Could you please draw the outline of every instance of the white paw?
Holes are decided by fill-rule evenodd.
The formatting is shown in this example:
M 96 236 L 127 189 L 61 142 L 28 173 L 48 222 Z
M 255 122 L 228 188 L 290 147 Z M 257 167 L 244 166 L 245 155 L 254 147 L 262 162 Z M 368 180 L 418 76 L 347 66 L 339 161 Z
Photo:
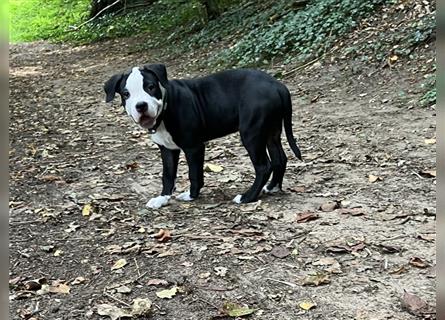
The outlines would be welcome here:
M 195 199 L 191 197 L 190 198 L 190 193 L 191 192 L 187 191 L 185 192 L 184 192 L 176 196 L 176 199 L 183 201 L 191 201 Z
M 276 193 L 280 191 L 280 188 L 277 186 L 273 187 L 270 191 L 267 187 L 268 186 L 264 186 L 263 189 L 262 189 L 265 194 L 269 194 Z
M 235 203 L 240 204 L 241 202 L 242 195 L 238 195 L 233 199 L 233 203 L 234 201 Z
M 153 209 L 157 209 L 168 204 L 168 202 L 171 196 L 166 195 L 164 196 L 159 196 L 151 199 L 147 202 L 146 207 Z

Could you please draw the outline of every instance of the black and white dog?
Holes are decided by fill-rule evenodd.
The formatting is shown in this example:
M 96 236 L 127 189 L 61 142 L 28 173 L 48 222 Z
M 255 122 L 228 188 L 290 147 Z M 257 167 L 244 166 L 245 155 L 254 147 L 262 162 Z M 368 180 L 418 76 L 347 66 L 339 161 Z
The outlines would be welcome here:
M 297 158 L 301 159 L 301 155 L 292 132 L 292 108 L 290 94 L 286 86 L 264 72 L 244 69 L 225 71 L 204 77 L 185 80 L 168 80 L 165 66 L 161 64 L 152 64 L 141 67 L 135 67 L 129 72 L 114 75 L 105 84 L 106 102 L 112 102 L 117 91 L 120 95 L 127 113 L 138 125 L 150 131 L 152 140 L 160 147 L 163 169 L 162 181 L 163 187 L 161 195 L 148 201 L 147 208 L 158 208 L 167 204 L 174 190 L 180 151 L 184 151 L 189 169 L 190 191 L 182 193 L 175 198 L 186 201 L 195 200 L 204 184 L 203 172 L 205 145 L 207 141 L 239 131 L 242 143 L 247 150 L 254 167 L 256 176 L 253 184 L 247 192 L 234 198 L 235 203 L 244 203 L 256 201 L 262 191 L 267 193 L 280 191 L 286 167 L 287 159 L 282 147 L 280 138 L 283 126 L 290 146 Z M 265 186 L 272 172 L 272 180 Z

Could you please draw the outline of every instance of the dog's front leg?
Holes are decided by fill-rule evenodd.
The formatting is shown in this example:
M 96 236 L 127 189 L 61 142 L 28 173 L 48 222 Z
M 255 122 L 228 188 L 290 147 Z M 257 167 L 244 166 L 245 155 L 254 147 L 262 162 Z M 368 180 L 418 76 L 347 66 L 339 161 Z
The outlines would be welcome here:
M 180 150 L 172 150 L 160 145 L 161 155 L 163 167 L 162 181 L 163 187 L 162 191 L 160 196 L 153 198 L 149 200 L 146 206 L 153 209 L 162 207 L 168 204 L 169 199 L 170 199 L 175 187 L 175 183 L 180 152 Z
M 185 156 L 188 164 L 189 169 L 190 191 L 185 192 L 177 196 L 177 199 L 188 201 L 194 200 L 198 197 L 200 190 L 204 184 L 204 174 L 203 169 L 204 163 L 205 145 L 200 145 L 199 147 L 187 149 L 184 149 Z

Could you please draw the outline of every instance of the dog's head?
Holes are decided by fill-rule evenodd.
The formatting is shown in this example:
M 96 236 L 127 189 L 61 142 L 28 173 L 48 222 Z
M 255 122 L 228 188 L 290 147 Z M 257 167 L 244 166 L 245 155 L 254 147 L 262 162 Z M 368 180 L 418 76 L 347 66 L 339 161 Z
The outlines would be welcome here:
M 152 64 L 141 67 L 135 67 L 129 72 L 114 75 L 105 83 L 104 88 L 106 95 L 106 102 L 111 102 L 114 98 L 116 93 L 120 94 L 122 101 L 122 105 L 128 114 L 137 124 L 146 129 L 152 129 L 156 124 L 156 120 L 161 113 L 164 106 L 164 101 L 168 84 L 166 68 L 161 64 Z

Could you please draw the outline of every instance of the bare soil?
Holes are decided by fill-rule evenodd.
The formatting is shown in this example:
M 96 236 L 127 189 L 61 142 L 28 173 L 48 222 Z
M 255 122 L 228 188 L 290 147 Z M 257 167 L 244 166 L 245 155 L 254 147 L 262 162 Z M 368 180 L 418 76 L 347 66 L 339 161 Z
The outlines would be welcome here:
M 96 306 L 105 303 L 124 309 L 136 298 L 149 298 L 153 303 L 151 314 L 141 318 L 158 319 L 203 319 L 224 318 L 223 305 L 230 302 L 256 309 L 249 319 L 398 319 L 435 318 L 435 193 L 435 145 L 431 139 L 435 137 L 435 109 L 419 106 L 419 85 L 425 73 L 420 70 L 423 61 L 380 69 L 356 62 L 332 64 L 323 61 L 291 75 L 283 80 L 292 92 L 294 109 L 293 127 L 305 160 L 301 163 L 292 154 L 283 138 L 289 160 L 282 194 L 263 197 L 255 204 L 235 205 L 230 199 L 247 189 L 253 178 L 253 169 L 237 134 L 208 143 L 206 162 L 223 166 L 223 172 L 206 172 L 206 185 L 199 200 L 189 203 L 174 201 L 167 207 L 153 211 L 145 208 L 145 203 L 160 192 L 161 162 L 157 147 L 150 140 L 148 134 L 134 125 L 116 102 L 111 106 L 104 104 L 103 84 L 111 75 L 135 65 L 164 60 L 155 52 L 132 53 L 132 39 L 78 47 L 41 42 L 10 46 L 10 319 L 105 319 L 97 314 Z M 171 78 L 188 76 L 188 67 L 186 57 L 166 62 Z M 403 296 L 405 291 L 417 296 L 429 305 L 416 313 Z M 186 163 L 182 155 L 177 186 L 178 193 L 188 188 Z M 170 299 L 159 298 L 156 293 L 177 286 L 180 290 Z M 45 282 L 56 292 L 48 293 L 29 279 Z M 172 237 L 155 238 L 160 229 L 169 230 Z M 317 305 L 306 311 L 299 305 L 306 300 Z M 111 270 L 118 259 L 126 259 L 126 266 Z M 151 279 L 165 279 L 165 284 L 149 285 Z M 434 58 L 432 50 L 425 53 L 424 59 Z

